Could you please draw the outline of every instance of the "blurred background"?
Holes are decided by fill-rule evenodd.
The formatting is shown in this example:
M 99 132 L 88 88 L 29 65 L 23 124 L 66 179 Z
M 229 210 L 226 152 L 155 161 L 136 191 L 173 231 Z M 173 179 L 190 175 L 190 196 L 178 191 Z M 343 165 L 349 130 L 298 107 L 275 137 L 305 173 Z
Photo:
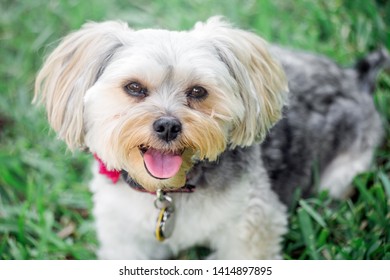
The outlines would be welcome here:
M 89 166 L 92 156 L 79 152 L 71 154 L 48 127 L 43 109 L 31 106 L 35 75 L 42 64 L 45 55 L 57 45 L 60 38 L 88 21 L 100 21 L 110 19 L 121 19 L 136 29 L 148 27 L 184 30 L 191 28 L 195 22 L 204 20 L 213 15 L 223 15 L 237 26 L 251 30 L 272 42 L 291 47 L 319 53 L 330 57 L 342 65 L 348 66 L 368 52 L 382 45 L 390 50 L 390 1 L 384 0 L 297 0 L 293 1 L 273 0 L 197 0 L 187 1 L 147 0 L 139 1 L 131 0 L 91 1 L 75 0 L 0 0 L 0 259 L 94 259 L 97 245 L 91 213 L 92 201 L 87 187 L 90 176 Z M 332 201 L 325 192 L 304 201 L 297 195 L 295 203 L 290 209 L 290 229 L 283 244 L 285 259 L 390 259 L 390 216 L 389 212 L 390 190 L 390 124 L 390 72 L 383 71 L 378 79 L 375 101 L 382 116 L 386 132 L 386 138 L 382 146 L 378 149 L 372 169 L 356 178 L 353 182 L 357 192 L 347 201 Z M 196 248 L 183 253 L 180 258 L 189 259 L 205 256 L 204 248 Z

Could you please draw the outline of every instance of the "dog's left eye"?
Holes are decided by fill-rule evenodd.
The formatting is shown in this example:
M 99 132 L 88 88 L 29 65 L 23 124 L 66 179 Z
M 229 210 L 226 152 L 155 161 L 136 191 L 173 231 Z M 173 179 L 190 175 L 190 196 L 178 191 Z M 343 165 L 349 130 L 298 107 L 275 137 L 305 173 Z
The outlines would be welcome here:
M 206 98 L 208 94 L 207 90 L 204 88 L 200 86 L 195 86 L 191 88 L 187 91 L 187 97 L 200 100 Z
M 127 93 L 135 97 L 146 97 L 148 92 L 147 89 L 148 88 L 143 87 L 140 83 L 134 82 L 130 82 L 132 83 L 126 84 L 124 88 Z

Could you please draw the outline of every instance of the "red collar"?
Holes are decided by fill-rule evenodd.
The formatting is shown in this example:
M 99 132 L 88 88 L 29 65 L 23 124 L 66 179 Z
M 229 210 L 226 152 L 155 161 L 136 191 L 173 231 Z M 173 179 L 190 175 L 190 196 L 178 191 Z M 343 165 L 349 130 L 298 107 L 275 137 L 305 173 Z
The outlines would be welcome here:
M 97 161 L 99 165 L 99 174 L 105 175 L 107 177 L 115 184 L 117 183 L 119 179 L 121 174 L 120 171 L 116 170 L 108 170 L 106 166 L 100 158 L 95 154 L 94 153 L 94 157 Z
M 94 158 L 97 160 L 99 169 L 99 174 L 101 174 L 105 176 L 111 180 L 114 184 L 116 184 L 122 175 L 123 178 L 126 183 L 133 189 L 142 192 L 144 192 L 152 194 L 157 194 L 154 192 L 150 192 L 145 189 L 133 179 L 129 176 L 127 172 L 123 170 L 122 171 L 114 170 L 108 170 L 107 167 L 103 161 L 95 154 L 94 153 Z M 163 191 L 166 193 L 189 193 L 194 192 L 195 188 L 196 187 L 187 183 L 184 186 L 178 189 Z

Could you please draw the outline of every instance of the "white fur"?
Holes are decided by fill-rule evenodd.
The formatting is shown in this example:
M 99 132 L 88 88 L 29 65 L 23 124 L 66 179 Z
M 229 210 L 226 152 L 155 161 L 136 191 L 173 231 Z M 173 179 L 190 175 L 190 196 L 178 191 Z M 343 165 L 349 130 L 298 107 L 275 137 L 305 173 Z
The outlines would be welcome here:
M 373 151 L 372 149 L 368 149 L 362 152 L 362 151 L 357 149 L 351 148 L 350 150 L 344 153 L 337 156 L 327 167 L 321 176 L 320 185 L 320 190 L 328 190 L 330 195 L 335 198 L 340 199 L 344 199 L 348 197 L 351 193 L 352 187 L 351 183 L 356 175 L 365 171 L 369 169 L 372 161 Z
M 198 186 L 194 193 L 186 193 L 170 194 L 174 201 L 176 220 L 174 231 L 172 236 L 162 243 L 155 240 L 154 233 L 158 212 L 153 203 L 155 197 L 148 193 L 142 193 L 131 189 L 124 181 L 114 184 L 107 178 L 97 173 L 97 166 L 94 165 L 94 178 L 91 185 L 91 190 L 94 194 L 94 212 L 98 236 L 100 243 L 99 257 L 103 259 L 165 259 L 176 255 L 181 251 L 195 245 L 210 246 L 214 251 L 213 258 L 220 259 L 280 259 L 280 244 L 282 235 L 286 233 L 287 226 L 286 209 L 278 200 L 266 180 L 261 180 L 257 174 L 238 181 L 233 180 L 230 186 L 223 186 L 228 190 L 222 193 L 214 191 L 212 187 Z M 257 181 L 258 185 L 250 184 L 251 179 Z

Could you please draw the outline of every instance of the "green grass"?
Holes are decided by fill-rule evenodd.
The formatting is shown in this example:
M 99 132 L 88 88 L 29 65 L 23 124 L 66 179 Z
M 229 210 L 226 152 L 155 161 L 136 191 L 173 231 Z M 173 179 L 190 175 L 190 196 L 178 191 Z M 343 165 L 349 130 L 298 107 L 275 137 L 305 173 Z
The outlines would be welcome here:
M 328 0 L 316 1 L 304 0 L 290 1 L 276 0 L 272 1 L 240 0 L 223 1 L 197 0 L 186 2 L 177 0 L 167 1 L 127 1 L 123 0 L 105 1 L 84 1 L 2 0 L 0 6 L 0 127 L 4 126 L 0 133 L 0 259 L 94 259 L 97 245 L 91 214 L 91 198 L 88 188 L 90 156 L 82 153 L 71 154 L 48 127 L 43 111 L 31 106 L 34 78 L 43 61 L 44 55 L 54 47 L 59 38 L 90 20 L 123 19 L 136 28 L 151 27 L 161 27 L 175 29 L 189 29 L 197 20 L 205 20 L 211 15 L 222 14 L 237 25 L 254 31 L 271 41 L 297 48 L 318 52 L 333 58 L 341 64 L 349 65 L 369 51 L 381 45 L 390 48 L 390 3 L 386 1 L 363 0 L 355 1 Z M 298 193 L 295 204 L 290 210 L 290 229 L 284 241 L 284 258 L 289 259 L 390 259 L 390 216 L 389 212 L 390 190 L 390 73 L 381 73 L 375 100 L 384 120 L 386 139 L 376 154 L 375 162 L 371 171 L 357 177 L 353 182 L 357 193 L 349 199 L 342 202 L 331 200 L 325 192 L 306 200 L 300 199 Z M 204 251 L 191 250 L 183 258 L 195 258 Z

